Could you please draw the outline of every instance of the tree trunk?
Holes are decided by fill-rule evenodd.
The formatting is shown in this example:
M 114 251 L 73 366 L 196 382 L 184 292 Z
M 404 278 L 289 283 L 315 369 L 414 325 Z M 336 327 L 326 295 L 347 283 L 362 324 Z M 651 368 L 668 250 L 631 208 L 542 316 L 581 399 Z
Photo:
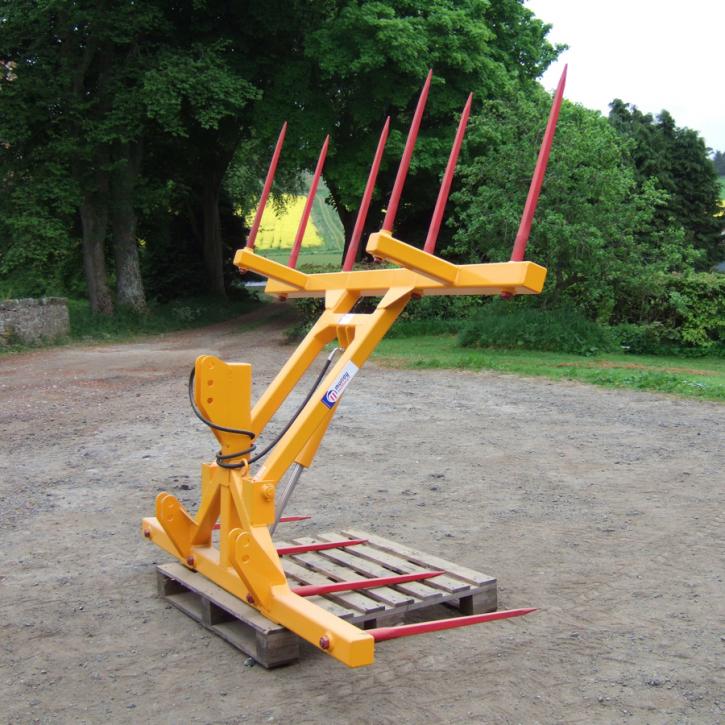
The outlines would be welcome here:
M 202 238 L 203 254 L 207 276 L 208 290 L 215 295 L 226 297 L 224 278 L 224 250 L 219 202 L 223 179 L 240 141 L 242 129 L 236 119 L 229 117 L 222 121 L 216 130 L 205 130 L 197 139 L 201 155 L 197 163 L 199 170 L 198 176 L 201 186 L 201 202 L 203 215 Z
M 346 210 L 339 201 L 339 194 L 336 185 L 326 179 L 329 192 L 343 227 L 344 232 L 343 245 L 341 264 L 344 262 L 350 242 L 357 216 L 357 209 L 350 211 Z M 364 249 L 366 239 L 363 234 L 360 247 Z M 358 260 L 363 254 L 359 250 L 357 256 Z
M 80 211 L 82 226 L 82 245 L 84 269 L 92 312 L 110 315 L 113 311 L 113 303 L 107 280 L 105 260 L 105 240 L 108 223 L 108 211 L 103 194 L 89 193 L 85 195 L 80 207 Z
M 140 144 L 123 143 L 118 145 L 116 152 L 116 166 L 112 174 L 111 183 L 112 217 L 112 234 L 113 248 L 116 270 L 116 282 L 117 304 L 141 311 L 146 310 L 146 302 L 140 268 L 136 236 L 136 217 L 133 204 L 133 192 L 138 166 L 140 162 Z
M 357 215 L 357 210 L 351 211 L 338 207 L 338 214 L 344 230 L 342 261 L 344 262 L 351 239 Z M 366 241 L 364 233 L 362 235 L 359 250 L 355 261 L 359 260 L 362 256 Z
M 210 293 L 226 298 L 223 269 L 223 249 L 221 233 L 221 224 L 219 208 L 219 197 L 221 181 L 216 174 L 210 174 L 206 179 L 202 194 L 203 214 L 203 252 Z

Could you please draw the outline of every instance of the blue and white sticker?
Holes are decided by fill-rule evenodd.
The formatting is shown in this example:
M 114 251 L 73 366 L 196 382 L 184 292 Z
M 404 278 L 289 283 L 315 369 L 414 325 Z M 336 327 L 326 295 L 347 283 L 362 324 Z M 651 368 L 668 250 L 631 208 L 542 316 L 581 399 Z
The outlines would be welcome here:
M 330 409 L 335 405 L 359 369 L 354 363 L 349 362 L 341 372 L 322 398 L 321 402 Z

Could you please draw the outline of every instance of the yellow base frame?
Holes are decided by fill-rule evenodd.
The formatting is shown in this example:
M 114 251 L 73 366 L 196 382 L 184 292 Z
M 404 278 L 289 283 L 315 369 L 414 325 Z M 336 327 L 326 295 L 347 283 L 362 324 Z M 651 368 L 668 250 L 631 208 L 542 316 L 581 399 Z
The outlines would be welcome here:
M 317 390 L 256 473 L 250 473 L 246 454 L 240 468 L 226 470 L 215 463 L 202 464 L 201 502 L 195 517 L 190 516 L 176 497 L 163 491 L 156 498 L 156 516 L 142 519 L 143 535 L 190 567 L 351 668 L 374 663 L 374 637 L 291 591 L 269 532 L 275 518 L 276 487 L 293 462 L 308 469 L 347 386 L 412 298 L 425 295 L 462 295 L 537 294 L 542 290 L 547 270 L 529 261 L 494 264 L 456 265 L 393 238 L 384 230 L 371 236 L 366 249 L 372 256 L 399 264 L 400 268 L 317 274 L 305 274 L 244 249 L 238 252 L 233 263 L 242 271 L 250 270 L 268 277 L 266 293 L 286 297 L 325 296 L 325 311 L 257 402 L 251 407 L 251 366 L 242 363 L 228 364 L 210 355 L 197 358 L 194 397 L 203 415 L 222 427 L 250 429 L 258 436 L 325 346 L 336 339 L 342 351 Z M 214 430 L 223 454 L 245 449 L 250 441 L 244 435 Z M 372 314 L 351 313 L 354 304 L 363 296 L 383 297 Z M 220 522 L 219 548 L 212 546 L 212 530 Z

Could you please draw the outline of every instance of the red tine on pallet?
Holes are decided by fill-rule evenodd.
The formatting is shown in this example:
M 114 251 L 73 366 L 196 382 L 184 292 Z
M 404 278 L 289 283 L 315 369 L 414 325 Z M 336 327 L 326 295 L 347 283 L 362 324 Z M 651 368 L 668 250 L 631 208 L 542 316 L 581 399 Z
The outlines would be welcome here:
M 361 237 L 369 208 L 383 153 L 389 131 L 390 117 L 387 117 L 381 133 L 360 206 L 346 255 L 341 270 L 348 271 L 352 270 L 357 254 Z
M 316 193 L 319 181 L 324 165 L 329 143 L 329 134 L 325 138 L 316 166 L 304 209 L 299 223 L 292 250 L 289 257 L 288 266 L 295 268 L 296 266 L 302 242 Z
M 439 231 L 450 191 L 454 173 L 470 113 L 473 94 L 470 93 L 461 116 L 454 141 L 443 178 L 436 204 L 424 246 L 424 251 L 434 254 Z
M 371 634 L 376 642 L 431 632 L 461 627 L 496 620 L 522 616 L 536 611 L 536 608 L 521 608 L 523 609 L 506 610 L 494 612 L 412 624 L 389 627 L 385 627 L 369 629 L 366 633 Z
M 426 104 L 433 71 L 430 69 L 419 98 L 408 135 L 406 143 L 389 201 L 382 229 L 392 234 L 400 199 L 415 145 L 424 109 Z
M 295 545 L 277 548 L 277 554 L 281 556 L 284 555 L 290 555 L 336 548 L 348 547 L 367 543 L 367 539 L 346 539 L 340 541 L 316 543 L 311 544 Z
M 266 177 L 259 203 L 247 241 L 246 248 L 253 249 L 262 217 L 272 185 L 276 171 L 287 128 L 287 122 L 285 121 L 281 129 Z
M 568 66 L 565 66 L 554 96 L 545 132 L 533 175 L 517 235 L 515 239 L 511 257 L 511 261 L 523 261 L 534 215 L 547 165 L 554 136 L 565 85 Z
M 348 591 L 388 586 L 427 579 L 442 575 L 445 571 L 428 571 L 402 575 L 396 575 L 358 580 L 338 582 L 320 585 L 302 585 L 291 589 L 295 594 L 306 597 L 342 591 Z

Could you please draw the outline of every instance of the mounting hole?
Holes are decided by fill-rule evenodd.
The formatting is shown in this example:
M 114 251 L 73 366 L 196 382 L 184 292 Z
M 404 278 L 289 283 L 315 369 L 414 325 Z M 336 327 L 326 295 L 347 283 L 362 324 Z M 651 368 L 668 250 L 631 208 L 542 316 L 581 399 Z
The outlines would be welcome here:
M 211 379 L 209 379 L 207 383 L 209 385 L 207 386 L 212 386 L 214 383 L 215 382 Z
M 208 397 L 206 402 L 208 403 L 206 404 L 212 404 L 214 399 L 212 397 Z

